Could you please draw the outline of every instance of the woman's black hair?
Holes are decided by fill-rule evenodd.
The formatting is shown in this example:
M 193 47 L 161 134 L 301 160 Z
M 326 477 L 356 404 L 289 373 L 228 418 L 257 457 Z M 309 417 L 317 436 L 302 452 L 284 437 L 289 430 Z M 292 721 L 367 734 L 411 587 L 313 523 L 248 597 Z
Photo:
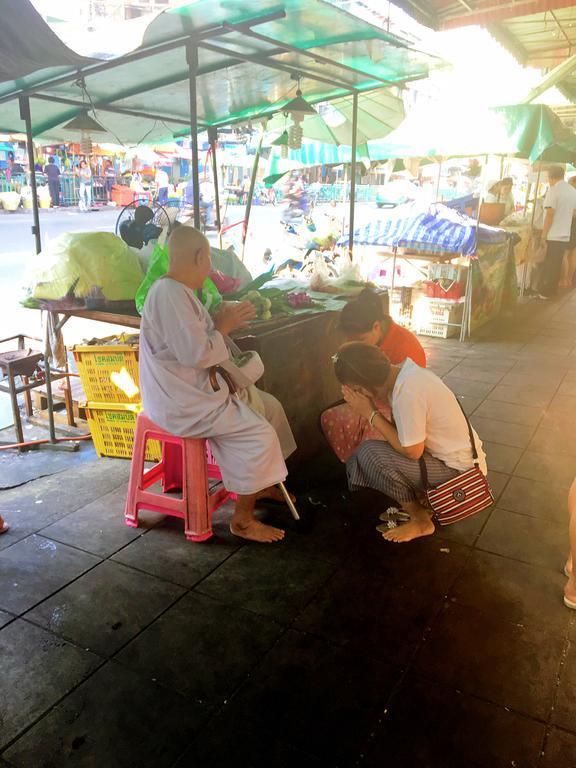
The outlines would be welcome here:
M 384 387 L 389 376 L 391 368 L 391 364 L 387 356 L 376 346 L 360 342 L 350 342 L 343 345 L 333 358 L 335 374 L 340 383 L 345 385 L 356 384 L 373 391 Z
M 383 320 L 385 315 L 381 299 L 374 291 L 369 288 L 365 288 L 356 298 L 346 304 L 341 313 L 339 324 L 340 330 L 347 335 L 351 335 L 367 333 L 373 328 L 375 322 L 379 322 Z

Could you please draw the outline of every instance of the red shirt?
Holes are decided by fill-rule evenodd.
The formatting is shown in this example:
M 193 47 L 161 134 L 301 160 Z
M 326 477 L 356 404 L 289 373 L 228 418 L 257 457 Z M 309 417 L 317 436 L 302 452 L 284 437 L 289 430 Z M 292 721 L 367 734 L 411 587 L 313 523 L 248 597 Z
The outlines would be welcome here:
M 402 363 L 406 358 L 410 358 L 421 367 L 426 367 L 426 356 L 423 348 L 415 335 L 410 331 L 391 320 L 388 332 L 379 347 L 394 365 Z

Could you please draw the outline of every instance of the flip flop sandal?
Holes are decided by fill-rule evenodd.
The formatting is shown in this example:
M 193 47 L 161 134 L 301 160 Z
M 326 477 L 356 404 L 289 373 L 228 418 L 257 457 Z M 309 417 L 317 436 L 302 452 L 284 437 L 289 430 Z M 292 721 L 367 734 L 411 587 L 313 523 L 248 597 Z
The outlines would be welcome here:
M 10 526 L 8 524 L 4 523 L 4 524 L 0 529 L 0 535 L 6 533 L 10 528 Z
M 565 595 L 563 598 L 564 605 L 568 608 L 574 610 L 576 610 L 576 602 L 569 600 Z
M 393 507 L 389 507 L 386 511 L 382 512 L 379 516 L 379 520 L 386 523 L 391 520 L 403 522 L 406 522 L 410 520 L 410 516 L 406 513 L 398 509 Z
M 388 521 L 377 526 L 376 525 L 376 530 L 382 535 L 386 533 L 390 530 L 398 527 L 397 523 L 392 520 L 388 520 Z

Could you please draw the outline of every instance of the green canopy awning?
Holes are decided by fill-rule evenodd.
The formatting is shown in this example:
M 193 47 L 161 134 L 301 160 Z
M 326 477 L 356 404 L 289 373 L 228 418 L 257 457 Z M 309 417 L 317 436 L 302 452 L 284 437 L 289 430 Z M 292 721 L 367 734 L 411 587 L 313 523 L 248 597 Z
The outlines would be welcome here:
M 438 65 L 440 60 L 415 50 L 404 41 L 321 0 L 199 0 L 160 13 L 146 28 L 141 47 L 130 53 L 107 62 L 87 61 L 69 51 L 54 35 L 38 15 L 33 24 L 26 24 L 35 14 L 29 0 L 0 0 L 1 17 L 13 19 L 9 35 L 4 32 L 1 65 L 5 56 L 18 62 L 19 50 L 39 51 L 38 61 L 33 58 L 23 69 L 0 66 L 0 132 L 24 132 L 16 96 L 30 92 L 33 132 L 35 138 L 53 141 L 76 141 L 79 136 L 62 128 L 82 109 L 82 89 L 76 82 L 81 74 L 98 122 L 107 130 L 97 135 L 99 141 L 132 144 L 145 141 L 155 143 L 189 133 L 189 85 L 185 43 L 192 36 L 198 51 L 197 106 L 200 127 L 224 125 L 269 117 L 295 96 L 300 76 L 300 88 L 311 105 L 343 96 L 354 90 L 363 93 L 427 76 L 429 67 Z M 49 47 L 43 39 L 51 35 Z
M 459 114 L 457 110 L 431 113 L 423 111 L 411 113 L 397 130 L 393 132 L 384 140 L 367 142 L 371 160 L 419 157 L 440 158 L 482 155 L 507 155 L 527 159 L 533 163 L 539 160 L 550 162 L 572 162 L 576 160 L 576 135 L 565 126 L 548 106 L 529 104 L 497 107 Z

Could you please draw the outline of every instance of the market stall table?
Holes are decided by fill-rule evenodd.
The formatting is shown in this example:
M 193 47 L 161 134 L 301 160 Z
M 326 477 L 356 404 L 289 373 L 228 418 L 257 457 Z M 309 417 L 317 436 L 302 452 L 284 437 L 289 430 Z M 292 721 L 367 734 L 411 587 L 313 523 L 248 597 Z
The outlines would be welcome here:
M 256 350 L 264 361 L 265 373 L 257 386 L 274 395 L 282 402 L 299 448 L 297 456 L 301 459 L 307 459 L 322 451 L 326 444 L 318 426 L 321 411 L 341 398 L 340 387 L 333 373 L 332 357 L 343 340 L 337 329 L 338 316 L 337 311 L 339 300 L 330 299 L 335 308 L 328 310 L 313 310 L 253 323 L 249 328 L 234 334 L 234 340 L 242 350 Z M 100 310 L 70 310 L 53 311 L 55 327 L 61 329 L 70 318 L 75 317 L 138 329 L 140 325 L 140 316 L 136 313 L 117 313 Z

